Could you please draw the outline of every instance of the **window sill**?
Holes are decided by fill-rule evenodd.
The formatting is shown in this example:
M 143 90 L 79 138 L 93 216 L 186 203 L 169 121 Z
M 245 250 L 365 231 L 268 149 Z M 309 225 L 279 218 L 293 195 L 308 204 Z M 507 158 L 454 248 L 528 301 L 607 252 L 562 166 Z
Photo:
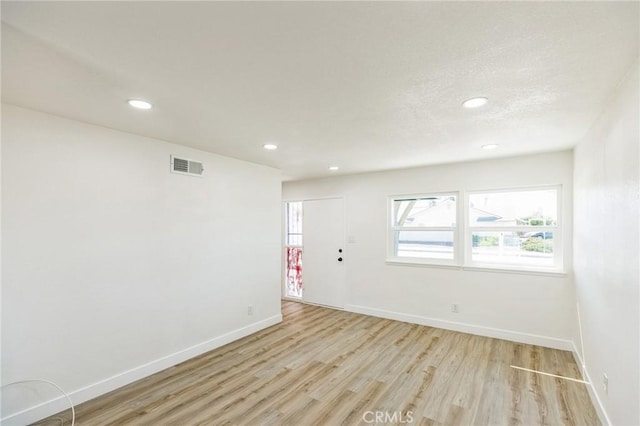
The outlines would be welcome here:
M 386 265 L 417 267 L 437 268 L 468 271 L 489 272 L 497 273 L 518 274 L 543 276 L 563 278 L 567 276 L 567 273 L 563 271 L 539 269 L 526 269 L 502 267 L 482 266 L 469 265 L 465 266 L 456 264 L 435 263 L 407 260 L 393 258 L 385 260 Z

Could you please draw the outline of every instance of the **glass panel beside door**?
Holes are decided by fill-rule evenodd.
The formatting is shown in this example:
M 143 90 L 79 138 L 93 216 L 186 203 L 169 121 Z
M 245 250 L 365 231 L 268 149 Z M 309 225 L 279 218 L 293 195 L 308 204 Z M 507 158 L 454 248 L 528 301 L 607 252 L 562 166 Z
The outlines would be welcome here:
M 298 298 L 302 298 L 303 292 L 302 267 L 303 246 L 303 202 L 287 202 L 285 206 L 285 285 L 284 293 L 285 297 Z

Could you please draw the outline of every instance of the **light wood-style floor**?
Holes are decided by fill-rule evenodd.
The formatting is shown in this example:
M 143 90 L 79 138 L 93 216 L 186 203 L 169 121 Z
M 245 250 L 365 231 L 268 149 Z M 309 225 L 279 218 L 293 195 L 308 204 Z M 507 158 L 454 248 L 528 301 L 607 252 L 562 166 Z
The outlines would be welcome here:
M 561 351 L 371 317 L 309 305 L 285 301 L 283 305 L 284 322 L 190 360 L 81 405 L 77 409 L 77 425 L 298 425 L 413 424 L 438 425 L 600 425 L 584 384 L 512 369 L 510 364 L 574 378 L 581 378 L 570 352 Z

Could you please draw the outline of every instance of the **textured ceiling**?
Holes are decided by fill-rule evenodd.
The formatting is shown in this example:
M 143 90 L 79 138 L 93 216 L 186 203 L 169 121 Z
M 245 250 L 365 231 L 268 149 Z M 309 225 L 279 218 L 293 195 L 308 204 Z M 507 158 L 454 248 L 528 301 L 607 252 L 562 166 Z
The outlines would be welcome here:
M 567 149 L 582 138 L 605 105 L 608 97 L 639 55 L 639 2 L 340 2 L 2 2 L 2 101 L 87 122 L 161 139 L 281 169 L 286 180 Z M 474 111 L 461 108 L 461 101 L 474 96 L 488 96 L 490 104 Z M 133 110 L 124 103 L 133 96 L 149 100 L 155 105 L 151 111 Z M 267 142 L 276 142 L 280 148 L 270 153 L 261 148 Z M 481 144 L 499 143 L 498 150 L 484 151 Z M 341 167 L 340 172 L 328 172 L 328 165 Z

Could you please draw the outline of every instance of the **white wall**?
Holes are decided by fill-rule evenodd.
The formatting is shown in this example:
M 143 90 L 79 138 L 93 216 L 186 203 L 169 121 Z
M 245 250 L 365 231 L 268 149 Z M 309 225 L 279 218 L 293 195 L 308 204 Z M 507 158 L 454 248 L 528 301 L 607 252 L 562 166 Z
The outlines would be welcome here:
M 2 323 L 2 276 L 2 229 L 0 224 L 0 386 L 3 383 L 2 378 L 2 341 L 1 337 Z M 0 137 L 0 223 L 1 225 L 2 219 L 2 210 L 1 206 L 2 194 L 2 137 Z M 2 393 L 0 390 L 0 419 L 4 418 L 3 417 L 2 400 Z M 0 103 L 0 118 L 2 114 L 2 106 Z M 1 129 L 1 123 L 0 125 L 0 131 Z
M 575 207 L 574 231 L 575 239 L 574 257 L 576 293 L 580 308 L 584 341 L 583 359 L 594 389 L 612 424 L 619 425 L 640 425 L 640 361 L 639 260 L 640 256 L 639 207 L 639 155 L 639 74 L 637 63 L 613 96 L 608 107 L 592 128 L 588 135 L 575 149 L 574 163 Z M 609 379 L 608 395 L 603 391 L 602 382 L 605 372 Z
M 345 254 L 348 288 L 348 309 L 360 312 L 475 333 L 567 349 L 571 348 L 575 317 L 574 292 L 570 275 L 562 277 L 394 265 L 386 264 L 387 196 L 392 195 L 446 191 L 460 191 L 556 184 L 563 184 L 563 204 L 565 231 L 565 269 L 571 272 L 572 162 L 571 151 L 532 156 L 437 166 L 288 183 L 283 184 L 283 199 L 292 200 L 331 196 L 345 196 L 347 234 L 355 238 L 355 244 L 347 244 Z M 459 304 L 460 314 L 450 312 L 451 303 Z
M 76 403 L 252 332 L 280 321 L 280 224 L 281 176 L 277 170 L 180 146 L 65 119 L 4 104 L 2 115 L 3 162 L 2 167 L 2 383 L 34 378 L 52 380 L 73 394 Z M 201 178 L 169 173 L 171 153 L 204 162 L 205 177 Z M 247 305 L 253 305 L 254 316 L 248 316 Z

